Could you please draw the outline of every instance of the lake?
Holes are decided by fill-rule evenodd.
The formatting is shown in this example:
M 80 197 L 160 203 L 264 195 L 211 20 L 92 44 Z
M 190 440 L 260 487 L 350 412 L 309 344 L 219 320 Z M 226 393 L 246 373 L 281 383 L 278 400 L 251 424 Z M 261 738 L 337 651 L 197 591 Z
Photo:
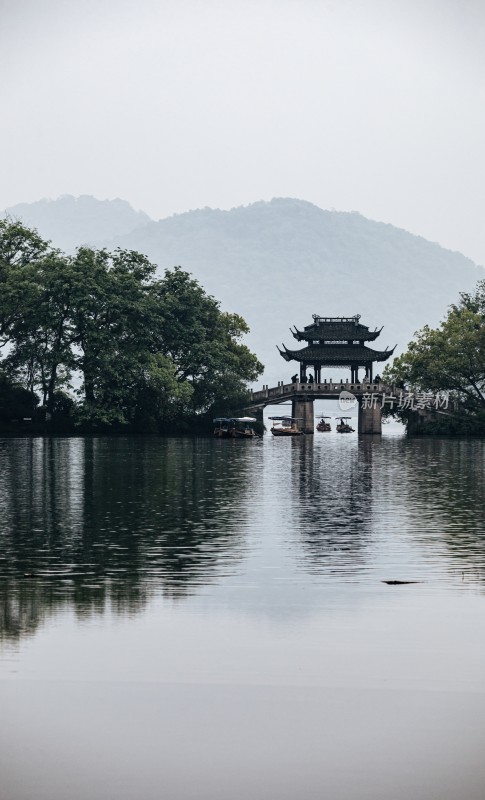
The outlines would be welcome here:
M 381 437 L 328 434 L 284 439 L 268 436 L 252 442 L 173 438 L 14 438 L 0 440 L 0 800 L 316 800 L 410 800 L 483 800 L 485 789 L 485 440 L 409 439 L 391 428 Z

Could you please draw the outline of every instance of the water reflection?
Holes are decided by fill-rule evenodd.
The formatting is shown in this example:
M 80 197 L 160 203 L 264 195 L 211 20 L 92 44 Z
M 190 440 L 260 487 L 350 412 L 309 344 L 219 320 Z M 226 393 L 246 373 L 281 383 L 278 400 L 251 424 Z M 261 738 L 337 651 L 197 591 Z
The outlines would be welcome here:
M 10 636 L 34 630 L 39 622 L 67 601 L 82 615 L 103 611 L 108 601 L 112 610 L 130 614 L 142 608 L 154 585 L 175 599 L 186 594 L 200 582 L 206 583 L 235 566 L 245 547 L 239 527 L 244 517 L 244 495 L 252 480 L 248 448 L 237 444 L 199 440 L 139 439 L 43 439 L 4 441 L 1 448 L 0 518 L 2 524 L 0 574 L 1 629 Z
M 155 591 L 174 601 L 199 592 L 204 585 L 220 586 L 240 575 L 243 581 L 232 594 L 234 604 L 248 603 L 245 585 L 251 585 L 253 609 L 272 603 L 294 605 L 290 586 L 297 584 L 320 588 L 330 581 L 377 586 L 382 579 L 404 578 L 453 586 L 482 583 L 485 573 L 485 512 L 482 498 L 485 487 L 485 442 L 323 435 L 257 442 L 218 442 L 210 440 L 133 438 L 107 439 L 26 439 L 0 441 L 0 635 L 12 639 L 33 631 L 59 609 L 70 606 L 80 618 L 110 610 L 123 616 L 139 612 Z
M 409 529 L 422 548 L 426 550 L 428 559 L 445 551 L 450 558 L 450 569 L 467 578 L 484 582 L 485 575 L 485 441 L 478 440 L 417 439 L 410 442 L 402 442 L 398 455 L 398 472 L 397 479 Z
M 359 442 L 355 437 L 331 443 L 335 446 L 325 446 L 331 442 L 306 439 L 291 460 L 293 503 L 295 510 L 300 513 L 299 538 L 303 546 L 301 555 L 305 558 L 307 569 L 312 572 L 337 573 L 341 575 L 350 572 L 354 574 L 364 568 L 366 559 L 365 550 L 371 533 L 373 505 L 372 500 L 373 471 L 372 466 L 372 442 L 363 440 Z

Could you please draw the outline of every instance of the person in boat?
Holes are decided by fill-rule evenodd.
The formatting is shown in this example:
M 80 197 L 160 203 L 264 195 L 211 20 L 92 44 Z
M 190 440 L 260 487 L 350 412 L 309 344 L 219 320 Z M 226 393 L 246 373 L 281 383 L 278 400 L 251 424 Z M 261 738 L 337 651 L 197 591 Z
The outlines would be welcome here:
M 291 382 L 294 383 L 298 382 L 298 375 L 296 374 L 291 377 Z
M 314 378 L 312 374 L 310 374 L 308 378 L 308 383 L 312 383 L 314 382 Z

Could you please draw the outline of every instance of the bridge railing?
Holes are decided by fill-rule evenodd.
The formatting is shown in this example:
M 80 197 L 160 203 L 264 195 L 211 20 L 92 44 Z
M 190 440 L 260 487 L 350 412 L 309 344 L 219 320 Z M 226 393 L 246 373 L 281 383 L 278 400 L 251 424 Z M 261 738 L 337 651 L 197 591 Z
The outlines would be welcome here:
M 251 390 L 251 400 L 255 402 L 272 398 L 280 398 L 285 395 L 293 395 L 298 393 L 313 394 L 333 394 L 338 395 L 343 391 L 347 391 L 358 395 L 369 392 L 384 392 L 394 390 L 395 388 L 382 383 L 351 383 L 348 381 L 337 382 L 329 381 L 325 382 L 302 383 L 298 382 L 286 384 L 280 381 L 276 387 L 263 386 L 263 389 L 255 392 Z

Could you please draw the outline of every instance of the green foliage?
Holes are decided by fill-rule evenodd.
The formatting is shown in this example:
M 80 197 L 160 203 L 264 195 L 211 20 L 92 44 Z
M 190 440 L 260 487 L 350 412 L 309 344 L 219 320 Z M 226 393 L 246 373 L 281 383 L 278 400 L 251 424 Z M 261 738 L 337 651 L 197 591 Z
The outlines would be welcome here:
M 192 412 L 200 413 L 212 408 L 216 400 L 230 406 L 240 400 L 245 382 L 255 380 L 264 368 L 256 357 L 239 340 L 249 329 L 240 315 L 220 312 L 218 301 L 207 295 L 197 281 L 179 268 L 165 273 L 165 278 L 152 286 L 156 306 L 162 310 L 162 316 L 159 333 L 159 348 L 176 363 L 176 373 L 178 382 L 186 382 L 193 388 L 190 404 Z
M 460 421 L 437 421 L 436 425 L 440 428 L 467 430 L 471 428 L 481 429 L 485 415 L 485 281 L 480 281 L 473 294 L 461 294 L 459 303 L 452 305 L 447 316 L 437 329 L 432 329 L 428 326 L 417 332 L 407 351 L 395 359 L 392 365 L 386 367 L 383 376 L 384 381 L 392 384 L 405 386 L 416 391 L 449 392 L 451 397 L 460 403 L 465 417 Z
M 49 244 L 41 239 L 37 233 L 26 228 L 19 222 L 6 219 L 0 219 L 0 348 L 11 340 L 15 326 L 23 319 L 26 305 L 31 305 L 35 299 L 38 287 L 35 277 L 35 267 L 40 264 L 43 257 L 49 250 Z
M 72 290 L 69 269 L 69 260 L 58 252 L 48 252 L 40 260 L 25 267 L 18 284 L 23 293 L 23 309 L 22 313 L 11 328 L 11 340 L 12 348 L 6 360 L 7 368 L 32 391 L 38 386 L 42 394 L 42 403 L 49 413 L 53 412 L 55 391 L 69 384 L 69 379 L 74 366 L 74 360 L 71 346 L 72 342 L 71 295 Z
M 114 253 L 81 246 L 73 257 L 52 249 L 33 232 L 5 219 L 0 228 L 0 278 L 6 288 L 0 303 L 1 346 L 9 343 L 2 364 L 11 381 L 32 392 L 39 389 L 47 419 L 69 415 L 80 425 L 92 427 L 128 426 L 138 430 L 152 430 L 207 414 L 215 405 L 240 403 L 245 396 L 245 383 L 258 377 L 263 366 L 239 339 L 249 330 L 240 315 L 223 313 L 218 304 L 190 275 L 179 268 L 167 271 L 162 279 L 155 278 L 156 267 L 138 252 L 117 249 Z M 76 402 L 66 403 L 66 390 L 75 386 Z

